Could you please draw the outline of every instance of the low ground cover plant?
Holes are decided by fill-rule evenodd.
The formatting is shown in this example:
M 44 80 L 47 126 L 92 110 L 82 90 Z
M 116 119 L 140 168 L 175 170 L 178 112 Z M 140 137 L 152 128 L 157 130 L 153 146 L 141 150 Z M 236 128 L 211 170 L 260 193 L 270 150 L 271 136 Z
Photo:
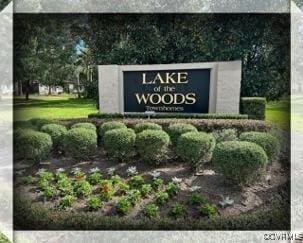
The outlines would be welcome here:
M 90 197 L 87 201 L 87 205 L 88 209 L 94 211 L 98 210 L 102 208 L 104 203 L 103 203 L 99 197 L 93 196 L 94 197 Z
M 210 217 L 217 214 L 217 208 L 215 204 L 208 203 L 204 203 L 206 204 L 202 204 L 199 208 L 199 211 L 202 216 L 206 216 Z
M 172 217 L 178 218 L 184 216 L 186 212 L 184 207 L 183 205 L 179 203 L 174 203 L 176 204 L 173 204 L 169 212 L 169 215 L 174 216 Z
M 213 161 L 218 171 L 222 173 L 225 177 L 234 182 L 241 185 L 250 183 L 255 181 L 259 177 L 260 173 L 264 168 L 268 162 L 267 156 L 264 150 L 258 145 L 254 143 L 243 141 L 226 141 L 218 144 L 215 149 L 213 153 Z
M 159 209 L 159 208 L 156 204 L 150 203 L 151 204 L 147 204 L 144 208 L 143 211 L 144 215 L 150 218 L 153 218 L 157 216 Z

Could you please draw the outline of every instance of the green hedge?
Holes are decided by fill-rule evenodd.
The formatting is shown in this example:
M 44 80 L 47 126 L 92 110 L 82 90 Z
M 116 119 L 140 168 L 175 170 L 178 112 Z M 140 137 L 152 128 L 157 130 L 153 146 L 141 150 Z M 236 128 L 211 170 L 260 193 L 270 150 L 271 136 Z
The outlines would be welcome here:
M 143 123 L 139 123 L 135 125 L 134 129 L 136 133 L 139 133 L 145 130 L 162 130 L 162 127 L 159 125 L 154 123 L 148 122 L 141 122 Z
M 240 135 L 239 139 L 243 141 L 246 141 L 255 143 L 262 147 L 266 153 L 270 162 L 271 162 L 277 158 L 279 154 L 280 150 L 280 144 L 277 138 L 268 133 L 256 132 L 245 132 Z
M 170 139 L 169 135 L 165 132 L 161 130 L 145 130 L 138 134 L 137 133 L 136 142 L 136 147 L 139 154 L 144 161 L 150 162 L 154 162 L 157 164 L 163 161 L 167 160 L 169 151 L 168 148 L 170 143 Z
M 242 185 L 248 184 L 255 181 L 259 176 L 261 171 L 265 166 L 268 162 L 267 156 L 264 150 L 258 145 L 254 143 L 242 141 L 226 141 L 218 144 L 214 150 L 213 155 L 213 161 L 216 168 L 228 179 L 233 182 L 237 184 Z
M 64 152 L 68 155 L 76 159 L 86 159 L 90 156 L 96 151 L 97 145 L 97 136 L 96 132 L 91 129 L 81 128 L 73 128 L 68 131 L 64 138 Z
M 117 121 L 108 121 L 103 123 L 102 123 L 99 128 L 99 136 L 102 137 L 103 137 L 106 132 L 110 130 L 117 129 L 127 128 L 125 124 L 123 122 Z
M 171 139 L 173 145 L 176 145 L 180 136 L 185 133 L 190 132 L 196 132 L 198 131 L 196 127 L 194 125 L 186 123 L 174 123 L 168 126 L 167 131 Z
M 123 128 L 121 129 L 115 129 L 105 132 L 104 137 L 104 145 L 107 152 L 110 157 L 116 159 L 123 161 L 125 161 L 132 157 L 134 155 L 136 135 L 134 131 L 135 130 Z
M 152 119 L 175 118 L 180 119 L 248 119 L 248 115 L 244 114 L 226 114 L 222 113 L 222 114 L 218 113 L 198 114 L 192 114 L 172 113 L 158 113 L 150 117 Z M 148 117 L 146 114 L 142 113 L 118 114 L 120 113 L 93 113 L 88 115 L 88 118 L 108 119 L 127 118 L 146 118 Z
M 265 120 L 266 100 L 266 98 L 260 97 L 243 97 L 241 98 L 240 107 L 240 112 L 243 114 L 247 114 L 248 116 L 248 118 L 252 119 Z
M 215 146 L 215 138 L 210 134 L 209 134 L 202 132 L 189 132 L 181 135 L 178 140 L 176 150 L 178 156 L 183 160 L 192 164 L 193 167 L 197 170 L 201 169 L 203 162 L 209 162 L 211 159 L 213 150 Z
M 66 135 L 67 131 L 66 127 L 62 125 L 56 124 L 46 124 L 41 127 L 41 131 L 50 135 L 51 136 L 54 148 L 59 149 L 61 149 L 62 148 L 64 136 Z
M 52 149 L 52 140 L 50 135 L 49 134 L 36 131 L 29 129 L 19 129 L 15 131 L 14 138 L 14 154 L 17 158 L 21 158 L 33 160 L 38 162 L 42 160 L 42 159 L 46 159 L 49 156 Z
M 76 128 L 83 128 L 90 129 L 94 131 L 95 131 L 97 130 L 95 125 L 92 123 L 86 122 L 82 122 L 84 123 L 77 123 L 71 126 L 71 129 Z

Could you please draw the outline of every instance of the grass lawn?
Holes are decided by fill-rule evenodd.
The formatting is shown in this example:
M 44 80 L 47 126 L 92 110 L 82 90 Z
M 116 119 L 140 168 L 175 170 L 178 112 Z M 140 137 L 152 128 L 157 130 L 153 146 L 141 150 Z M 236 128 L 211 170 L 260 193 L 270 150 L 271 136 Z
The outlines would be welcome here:
M 277 125 L 280 129 L 287 130 L 291 129 L 290 128 L 290 99 L 288 96 L 277 101 L 272 101 L 267 103 L 266 110 L 266 121 L 272 122 Z
M 88 114 L 93 113 L 98 111 L 91 99 L 85 99 L 83 98 L 79 99 L 74 96 L 70 95 L 63 95 L 61 96 L 30 96 L 30 101 L 25 101 L 24 97 L 18 97 L 14 99 L 14 120 L 27 120 L 33 118 L 65 119 L 74 118 L 86 118 Z M 284 130 L 289 130 L 289 119 L 290 113 L 289 106 L 290 102 L 289 97 L 276 101 L 268 102 L 266 110 L 266 120 L 275 123 L 280 128 Z
M 30 100 L 26 101 L 23 97 L 18 97 L 14 99 L 14 120 L 27 120 L 33 118 L 40 118 L 59 119 L 80 118 L 87 117 L 88 114 L 95 112 L 97 112 L 97 109 L 93 101 L 94 100 L 81 98 L 82 99 L 75 98 L 75 96 L 69 95 L 63 95 L 61 96 L 30 96 Z

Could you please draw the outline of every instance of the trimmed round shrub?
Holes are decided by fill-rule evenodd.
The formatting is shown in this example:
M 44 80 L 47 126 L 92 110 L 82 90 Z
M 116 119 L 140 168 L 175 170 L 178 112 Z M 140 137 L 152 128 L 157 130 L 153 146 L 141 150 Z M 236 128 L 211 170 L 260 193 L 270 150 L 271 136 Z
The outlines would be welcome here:
M 53 143 L 53 146 L 59 148 L 57 147 L 61 147 L 63 145 L 63 141 L 65 134 L 66 136 L 67 131 L 66 127 L 62 125 L 56 124 L 47 124 L 43 126 L 42 125 L 41 131 L 50 135 L 52 139 Z
M 40 132 L 29 129 L 18 129 L 18 130 L 15 134 L 15 153 L 17 158 L 31 159 L 32 160 L 37 161 L 41 161 L 42 159 L 46 159 L 50 154 L 52 147 L 52 141 L 51 136 L 45 133 Z
M 147 122 L 143 122 L 145 123 L 140 123 L 135 125 L 134 129 L 136 133 L 139 133 L 145 130 L 162 130 L 162 127 L 160 125 L 153 123 Z
M 109 122 L 106 122 L 101 125 L 99 129 L 99 134 L 102 138 L 106 132 L 110 130 L 118 129 L 127 128 L 125 124 L 121 122 L 117 121 L 113 121 Z
M 37 118 L 33 118 L 29 120 L 29 121 L 32 125 L 36 127 L 40 130 L 43 125 L 49 124 L 53 124 L 58 123 L 57 121 L 52 119 Z
M 139 154 L 144 161 L 160 163 L 161 162 L 167 160 L 168 156 L 170 140 L 169 135 L 165 132 L 161 130 L 145 130 L 138 134 L 137 133 L 136 142 L 136 147 Z
M 67 155 L 69 155 L 77 159 L 85 159 L 87 158 L 94 153 L 97 147 L 97 136 L 96 132 L 90 129 L 80 128 L 74 128 L 69 130 L 66 134 L 64 138 L 64 149 Z
M 136 137 L 135 130 L 122 128 L 123 129 L 116 129 L 107 131 L 104 135 L 104 145 L 106 150 L 108 154 L 111 158 L 118 159 L 123 161 L 126 160 L 134 155 L 134 149 Z
M 213 161 L 216 168 L 228 179 L 237 184 L 241 185 L 250 183 L 255 181 L 259 177 L 260 173 L 265 166 L 268 162 L 268 158 L 264 150 L 258 145 L 254 143 L 243 141 L 226 141 L 218 144 L 215 148 L 213 154 Z
M 210 134 L 209 134 L 202 132 L 189 132 L 183 134 L 179 137 L 176 149 L 177 155 L 183 160 L 192 164 L 192 166 L 196 168 L 196 169 L 200 169 L 201 166 L 203 162 L 207 162 L 211 160 L 213 149 L 214 151 L 215 143 L 215 138 Z
M 77 123 L 71 126 L 71 129 L 76 128 L 81 128 L 90 129 L 94 131 L 95 131 L 97 130 L 95 125 L 91 123 L 87 123 L 89 122 L 85 123 Z
M 197 128 L 190 124 L 182 123 L 175 123 L 170 125 L 167 130 L 173 145 L 176 145 L 178 141 L 178 138 L 183 134 L 189 132 L 196 132 L 198 131 Z
M 237 130 L 235 129 L 224 129 L 220 130 L 217 130 L 213 132 L 213 136 L 215 137 L 216 141 L 216 143 L 218 143 L 226 141 L 234 141 L 238 139 L 237 134 Z
M 280 144 L 277 138 L 268 133 L 258 132 L 245 132 L 240 135 L 239 139 L 242 141 L 246 141 L 255 143 L 262 147 L 266 153 L 270 162 L 274 160 L 278 157 L 280 150 Z

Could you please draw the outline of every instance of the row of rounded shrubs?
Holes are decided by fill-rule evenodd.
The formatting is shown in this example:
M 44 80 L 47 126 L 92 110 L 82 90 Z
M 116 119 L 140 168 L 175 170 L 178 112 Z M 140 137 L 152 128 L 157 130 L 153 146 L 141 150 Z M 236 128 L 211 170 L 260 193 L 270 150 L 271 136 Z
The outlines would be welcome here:
M 246 183 L 251 181 L 258 176 L 262 168 L 270 161 L 274 160 L 277 156 L 279 152 L 279 143 L 277 139 L 268 133 L 254 132 L 246 132 L 237 137 L 237 133 L 234 129 L 229 129 L 212 133 L 199 132 L 196 127 L 190 124 L 178 123 L 172 124 L 164 131 L 160 125 L 148 122 L 135 124 L 134 129 L 129 128 L 122 122 L 113 121 L 104 123 L 97 129 L 94 124 L 88 123 L 82 123 L 74 124 L 68 131 L 64 126 L 56 124 L 47 124 L 41 127 L 40 132 L 27 129 L 17 130 L 16 135 L 16 153 L 19 157 L 28 158 L 39 160 L 48 156 L 52 148 L 63 152 L 67 155 L 79 159 L 84 159 L 91 155 L 96 151 L 98 140 L 97 131 L 99 134 L 100 142 L 105 149 L 109 157 L 115 159 L 122 161 L 128 161 L 137 154 L 140 156 L 141 160 L 158 164 L 172 158 L 178 157 L 184 161 L 189 163 L 196 169 L 200 169 L 204 162 L 213 161 L 217 169 L 230 179 L 238 183 Z

